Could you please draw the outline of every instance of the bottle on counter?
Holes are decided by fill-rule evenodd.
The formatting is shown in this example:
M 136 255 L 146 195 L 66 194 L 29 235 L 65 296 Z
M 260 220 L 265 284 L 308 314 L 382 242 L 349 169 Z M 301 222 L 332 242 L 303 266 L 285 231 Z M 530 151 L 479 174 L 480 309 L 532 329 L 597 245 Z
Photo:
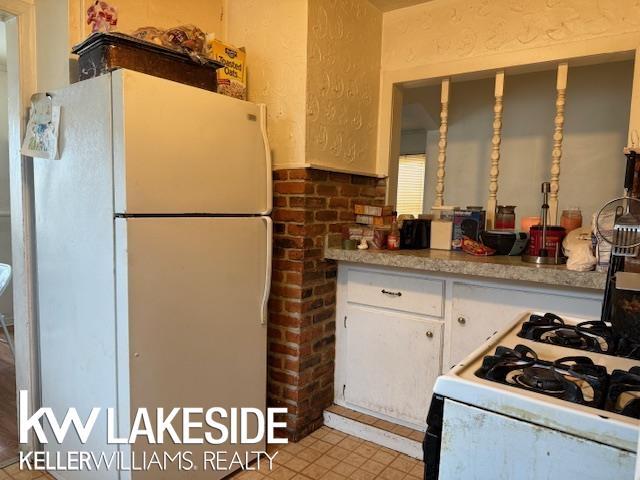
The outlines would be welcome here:
M 391 230 L 387 238 L 387 249 L 392 250 L 398 250 L 400 247 L 400 231 L 398 226 L 397 217 L 397 212 L 393 212 L 393 219 L 392 223 Z
M 572 207 L 562 211 L 560 222 L 560 225 L 565 228 L 566 232 L 567 233 L 578 228 L 582 227 L 582 216 L 581 211 L 579 207 Z

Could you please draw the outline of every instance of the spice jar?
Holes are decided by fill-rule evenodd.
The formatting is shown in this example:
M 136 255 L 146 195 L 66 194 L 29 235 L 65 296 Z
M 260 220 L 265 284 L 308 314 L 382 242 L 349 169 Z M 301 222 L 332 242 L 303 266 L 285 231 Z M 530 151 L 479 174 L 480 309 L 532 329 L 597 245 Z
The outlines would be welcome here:
M 515 210 L 516 206 L 512 206 L 498 206 L 496 215 L 495 220 L 495 229 L 507 229 L 511 230 L 515 229 Z
M 582 215 L 579 207 L 573 207 L 562 211 L 562 213 L 560 221 L 560 225 L 565 228 L 567 233 L 578 228 L 582 227 Z

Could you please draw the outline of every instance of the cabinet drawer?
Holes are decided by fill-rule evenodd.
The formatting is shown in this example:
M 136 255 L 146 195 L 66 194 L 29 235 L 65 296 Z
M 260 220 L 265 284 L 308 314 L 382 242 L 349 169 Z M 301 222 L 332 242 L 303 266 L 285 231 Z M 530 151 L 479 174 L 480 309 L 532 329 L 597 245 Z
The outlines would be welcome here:
M 348 274 L 347 297 L 349 302 L 437 317 L 442 317 L 443 311 L 443 304 L 444 282 L 439 280 L 394 274 L 388 274 L 354 269 L 350 269 Z

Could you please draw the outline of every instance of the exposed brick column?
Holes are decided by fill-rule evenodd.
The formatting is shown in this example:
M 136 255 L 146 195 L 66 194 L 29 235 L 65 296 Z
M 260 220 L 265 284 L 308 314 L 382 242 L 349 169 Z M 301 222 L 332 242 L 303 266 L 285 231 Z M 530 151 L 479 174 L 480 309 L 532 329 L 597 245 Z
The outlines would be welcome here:
M 322 410 L 332 403 L 335 353 L 336 264 L 323 258 L 325 235 L 330 232 L 340 232 L 343 224 L 354 221 L 353 207 L 354 203 L 384 204 L 385 181 L 370 177 L 328 172 L 312 169 L 293 169 L 274 171 L 274 253 L 269 325 L 268 392 L 270 405 L 289 407 L 287 434 L 295 442 L 322 424 Z

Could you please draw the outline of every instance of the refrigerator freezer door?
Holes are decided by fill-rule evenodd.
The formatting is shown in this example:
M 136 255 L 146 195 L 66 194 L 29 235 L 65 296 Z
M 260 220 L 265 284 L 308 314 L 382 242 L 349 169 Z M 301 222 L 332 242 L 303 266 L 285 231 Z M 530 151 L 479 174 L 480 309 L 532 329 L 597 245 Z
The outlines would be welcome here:
M 55 161 L 34 158 L 35 226 L 37 257 L 39 359 L 42 407 L 51 407 L 60 421 L 69 408 L 75 407 L 83 419 L 93 407 L 117 407 L 116 379 L 117 375 L 114 287 L 114 233 L 111 152 L 111 83 L 108 75 L 75 84 L 58 92 L 51 92 L 54 105 L 62 105 L 62 121 L 60 131 L 60 159 Z M 54 439 L 42 447 L 54 457 L 59 452 L 63 459 L 69 451 L 91 451 L 109 456 L 118 450 L 118 445 L 106 445 L 106 421 L 99 420 L 95 426 L 87 444 L 81 444 L 77 436 L 69 433 L 61 446 Z M 120 479 L 119 472 L 103 470 L 91 472 L 91 479 L 108 480 Z M 66 480 L 87 478 L 86 471 L 67 471 L 59 477 Z
M 264 107 L 200 89 L 132 71 L 118 70 L 112 74 L 113 82 L 114 113 L 113 117 L 114 141 L 115 207 L 117 213 L 142 214 L 207 213 L 236 215 L 249 214 L 269 214 L 272 200 L 270 152 L 266 136 Z
M 271 220 L 267 217 L 233 218 L 197 218 L 175 217 L 171 218 L 116 218 L 116 272 L 119 345 L 123 347 L 118 354 L 120 369 L 119 384 L 121 424 L 126 427 L 138 408 L 211 407 L 235 408 L 250 407 L 266 409 L 266 326 L 262 320 L 271 260 L 267 254 L 271 241 Z M 249 445 L 175 445 L 167 439 L 163 445 L 151 446 L 138 443 L 133 447 L 135 452 L 165 451 L 174 453 L 187 450 L 193 451 L 193 462 L 200 462 L 205 451 L 228 451 L 230 457 L 236 450 L 244 458 L 246 452 L 264 450 L 264 443 Z M 133 472 L 133 479 L 173 480 L 184 477 L 195 480 L 220 478 L 230 472 L 211 472 L 200 465 L 196 471 Z M 192 437 L 202 437 L 203 429 L 192 429 Z M 182 419 L 178 416 L 174 424 L 180 427 Z

